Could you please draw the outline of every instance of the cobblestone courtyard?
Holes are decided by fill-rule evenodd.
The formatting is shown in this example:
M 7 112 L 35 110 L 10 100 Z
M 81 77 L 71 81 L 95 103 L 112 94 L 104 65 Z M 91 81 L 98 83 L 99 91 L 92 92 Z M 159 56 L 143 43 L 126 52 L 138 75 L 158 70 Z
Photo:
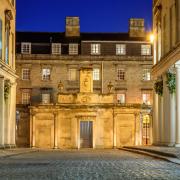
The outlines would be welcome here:
M 44 180 L 48 179 L 52 180 L 61 179 L 71 180 L 92 179 L 92 180 L 99 179 L 107 179 L 111 180 L 121 179 L 125 180 L 126 179 L 162 179 L 173 180 L 180 179 L 180 166 L 175 164 L 169 163 L 168 162 L 128 152 L 117 150 L 83 150 L 77 151 L 74 150 L 70 151 L 43 151 L 28 153 L 23 155 L 19 155 L 11 157 L 1 158 L 0 161 L 0 180 L 31 180 L 29 179 L 38 180 Z

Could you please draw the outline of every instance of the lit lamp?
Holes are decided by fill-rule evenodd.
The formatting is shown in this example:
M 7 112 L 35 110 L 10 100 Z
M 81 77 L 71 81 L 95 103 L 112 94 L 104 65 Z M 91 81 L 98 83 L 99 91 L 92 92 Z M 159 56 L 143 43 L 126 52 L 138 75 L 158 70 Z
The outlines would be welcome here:
M 150 42 L 153 43 L 155 38 L 154 34 L 150 34 Z
M 60 93 L 62 93 L 64 89 L 64 86 L 62 82 L 60 81 L 58 85 L 59 94 Z
M 109 93 L 110 94 L 112 92 L 113 86 L 112 82 L 110 81 L 108 85 L 107 86 Z

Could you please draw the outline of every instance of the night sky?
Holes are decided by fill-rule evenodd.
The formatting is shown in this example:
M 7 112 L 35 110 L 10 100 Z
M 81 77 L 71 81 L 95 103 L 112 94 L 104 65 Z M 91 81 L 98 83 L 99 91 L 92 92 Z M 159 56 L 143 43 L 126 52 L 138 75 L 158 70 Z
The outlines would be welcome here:
M 17 0 L 17 31 L 29 31 L 52 32 L 63 32 L 65 29 L 65 16 L 79 16 L 80 20 L 81 32 L 124 32 L 128 31 L 128 19 L 132 17 L 141 18 L 145 18 L 146 27 L 150 32 L 152 23 L 151 24 L 152 16 L 152 0 Z

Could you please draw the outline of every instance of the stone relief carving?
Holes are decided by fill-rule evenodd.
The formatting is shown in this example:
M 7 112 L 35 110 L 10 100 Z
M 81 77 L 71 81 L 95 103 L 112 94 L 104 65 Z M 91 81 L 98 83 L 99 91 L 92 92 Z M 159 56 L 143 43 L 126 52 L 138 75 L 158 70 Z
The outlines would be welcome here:
M 90 69 L 82 69 L 80 72 L 80 92 L 85 92 L 89 93 L 87 92 L 92 92 L 92 70 Z
M 82 102 L 80 103 L 89 103 L 91 100 L 92 99 L 88 96 L 83 96 L 80 101 Z

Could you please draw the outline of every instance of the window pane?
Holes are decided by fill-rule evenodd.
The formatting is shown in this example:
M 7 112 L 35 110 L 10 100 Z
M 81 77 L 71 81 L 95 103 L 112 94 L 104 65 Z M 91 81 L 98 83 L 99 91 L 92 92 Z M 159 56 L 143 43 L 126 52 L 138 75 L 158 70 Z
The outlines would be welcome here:
M 52 54 L 61 54 L 61 44 L 59 43 L 52 43 Z
M 123 69 L 118 69 L 117 72 L 117 80 L 125 80 L 125 70 Z
M 148 81 L 152 80 L 151 79 L 151 73 L 150 69 L 144 69 L 143 72 L 143 80 Z
M 25 80 L 30 80 L 30 69 L 22 69 L 22 79 Z
M 77 72 L 76 74 L 76 69 L 69 69 L 69 80 L 72 81 L 76 81 L 77 80 L 76 76 Z
M 8 25 L 6 28 L 5 44 L 5 60 L 6 64 L 9 64 L 9 38 L 10 30 Z
M 30 91 L 29 93 L 27 89 L 27 93 L 25 89 L 23 93 L 22 91 L 22 104 L 30 104 Z
M 50 80 L 50 69 L 49 68 L 46 68 L 42 69 L 42 80 Z
M 147 94 L 142 94 L 142 99 L 144 104 L 150 105 L 151 104 L 150 101 L 150 94 L 146 93 Z
M 21 53 L 24 54 L 30 54 L 31 52 L 31 43 L 21 43 Z
M 141 45 L 141 55 L 151 55 L 151 45 Z
M 125 103 L 125 94 L 117 94 L 117 99 L 118 103 L 123 103 L 121 104 Z
M 42 104 L 49 104 L 50 102 L 50 94 L 42 94 Z
M 93 80 L 100 80 L 100 71 L 97 67 L 96 69 L 93 69 Z
M 91 54 L 100 54 L 100 44 L 91 44 Z
M 78 53 L 78 44 L 69 44 L 69 54 L 72 55 L 77 55 Z
M 124 44 L 117 44 L 116 47 L 116 55 L 125 55 L 126 53 L 126 45 Z

